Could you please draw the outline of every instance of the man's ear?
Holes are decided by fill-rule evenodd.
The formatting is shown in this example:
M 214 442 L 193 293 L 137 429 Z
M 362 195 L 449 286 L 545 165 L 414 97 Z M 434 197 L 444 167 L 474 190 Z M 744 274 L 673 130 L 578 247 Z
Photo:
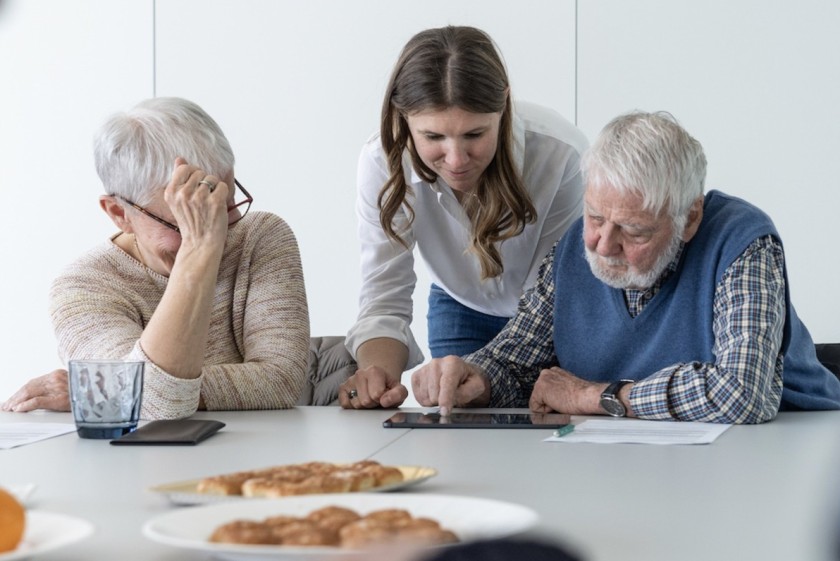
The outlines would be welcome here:
M 703 215 L 704 197 L 700 196 L 694 201 L 689 211 L 685 228 L 682 235 L 682 240 L 687 243 L 693 238 L 699 228 Z
M 101 208 L 109 217 L 116 226 L 123 232 L 128 233 L 132 233 L 133 229 L 130 221 L 127 216 L 125 207 L 121 203 L 115 196 L 109 195 L 102 195 L 99 199 L 99 203 Z

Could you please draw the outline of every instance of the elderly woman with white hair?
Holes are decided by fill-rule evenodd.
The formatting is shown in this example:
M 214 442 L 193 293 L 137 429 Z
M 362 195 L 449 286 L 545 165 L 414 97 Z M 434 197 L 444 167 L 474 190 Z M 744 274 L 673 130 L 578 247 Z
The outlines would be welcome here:
M 50 308 L 62 360 L 93 358 L 143 360 L 146 364 L 142 417 L 147 418 L 182 418 L 200 409 L 231 410 L 284 408 L 293 406 L 301 393 L 308 360 L 309 338 L 308 310 L 298 247 L 293 232 L 281 218 L 266 212 L 248 212 L 253 198 L 234 177 L 234 153 L 217 123 L 194 103 L 179 98 L 155 98 L 108 118 L 95 137 L 95 163 L 106 193 L 98 203 L 120 231 L 75 261 L 54 281 L 50 296 Z M 70 410 L 66 370 L 60 369 L 31 380 L 2 406 L 5 411 L 27 411 L 35 409 Z

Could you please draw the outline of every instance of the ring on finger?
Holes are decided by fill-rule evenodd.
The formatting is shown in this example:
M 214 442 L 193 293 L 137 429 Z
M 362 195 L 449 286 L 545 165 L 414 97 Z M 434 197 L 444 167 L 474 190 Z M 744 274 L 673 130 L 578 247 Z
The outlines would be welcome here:
M 208 188 L 211 193 L 215 190 L 216 186 L 216 185 L 209 181 L 205 180 L 202 180 L 198 182 L 199 185 L 203 184 L 208 186 Z
M 348 391 L 347 390 L 347 394 L 348 398 L 352 400 L 353 399 L 357 397 L 358 397 L 358 393 L 356 389 L 352 389 Z

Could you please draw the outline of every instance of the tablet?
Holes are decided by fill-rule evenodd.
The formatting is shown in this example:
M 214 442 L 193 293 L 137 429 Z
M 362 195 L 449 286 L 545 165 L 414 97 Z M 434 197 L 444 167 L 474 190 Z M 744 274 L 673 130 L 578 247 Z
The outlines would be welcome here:
M 383 422 L 384 428 L 500 428 L 523 429 L 555 429 L 564 427 L 571 424 L 570 415 L 555 413 L 491 413 L 455 412 L 446 417 L 436 413 L 399 412 Z

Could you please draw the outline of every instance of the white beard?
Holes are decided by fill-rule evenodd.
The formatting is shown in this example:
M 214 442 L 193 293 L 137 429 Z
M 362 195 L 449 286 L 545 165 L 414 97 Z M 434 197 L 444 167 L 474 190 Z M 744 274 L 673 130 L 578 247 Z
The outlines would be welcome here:
M 680 247 L 681 239 L 679 235 L 674 235 L 666 251 L 661 255 L 647 272 L 640 272 L 629 266 L 622 274 L 610 270 L 609 265 L 626 265 L 626 260 L 600 256 L 586 247 L 585 251 L 587 261 L 594 276 L 604 283 L 613 288 L 622 289 L 646 289 L 654 284 L 675 257 Z

